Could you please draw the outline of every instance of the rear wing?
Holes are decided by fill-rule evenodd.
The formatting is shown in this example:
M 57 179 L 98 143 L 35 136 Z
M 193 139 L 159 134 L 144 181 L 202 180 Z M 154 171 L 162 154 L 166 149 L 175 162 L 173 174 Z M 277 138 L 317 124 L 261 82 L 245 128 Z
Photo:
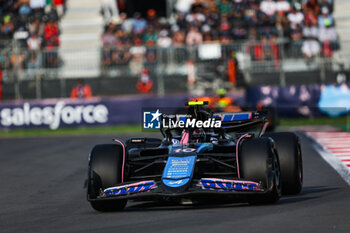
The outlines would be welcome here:
M 245 121 L 251 120 L 253 115 L 252 112 L 242 112 L 238 113 L 217 113 L 213 114 L 213 117 L 216 118 L 221 119 L 222 122 L 226 122 L 228 123 L 230 122 Z
M 259 134 L 261 136 L 265 131 L 267 126 L 266 113 L 264 112 L 257 111 L 253 112 L 246 112 L 224 113 L 214 113 L 212 117 L 221 119 L 222 123 L 222 128 L 223 132 L 235 132 L 246 131 L 251 128 L 254 128 L 260 125 L 262 126 L 262 127 Z
M 227 124 L 234 123 L 234 124 L 243 122 L 266 118 L 266 114 L 265 113 L 256 111 L 257 112 L 233 112 L 229 113 L 225 112 L 221 113 L 214 113 L 213 116 L 215 118 L 221 119 L 222 122 Z
M 216 119 L 221 120 L 222 124 L 225 125 L 239 124 L 258 120 L 264 120 L 266 115 L 262 112 L 224 112 L 220 113 L 214 113 L 211 117 Z M 185 122 L 189 119 L 187 115 L 183 114 L 179 115 L 177 115 L 176 118 L 178 121 L 182 121 Z

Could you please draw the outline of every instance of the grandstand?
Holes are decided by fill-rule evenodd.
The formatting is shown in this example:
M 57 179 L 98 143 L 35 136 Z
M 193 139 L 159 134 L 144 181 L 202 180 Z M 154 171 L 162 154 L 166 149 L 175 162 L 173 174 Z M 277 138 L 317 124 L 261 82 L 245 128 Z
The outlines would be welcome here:
M 68 2 L 68 10 L 61 24 L 62 33 L 61 37 L 62 42 L 60 50 L 61 57 L 64 61 L 64 70 L 63 68 L 59 76 L 63 78 L 86 77 L 95 77 L 99 76 L 100 46 L 100 38 L 103 28 L 103 19 L 100 14 L 101 5 L 99 1 L 93 1 L 76 0 Z
M 25 69 L 33 69 L 41 67 L 50 68 L 56 68 L 60 66 L 61 62 L 57 52 L 60 45 L 60 39 L 59 20 L 63 17 L 65 5 L 63 0 L 54 0 L 46 2 L 45 0 L 38 1 L 22 0 L 17 1 L 12 0 L 10 1 L 1 1 L 1 28 L 0 33 L 2 54 L 2 61 L 1 68 L 5 70 L 12 68 Z
M 77 78 L 89 78 L 97 94 L 111 95 L 136 93 L 135 84 L 144 69 L 149 70 L 157 93 L 172 92 L 187 92 L 188 76 L 194 77 L 198 83 L 202 83 L 203 92 L 213 85 L 230 87 L 246 85 L 277 84 L 281 85 L 335 82 L 338 72 L 346 72 L 349 68 L 349 61 L 345 55 L 350 46 L 347 42 L 349 38 L 347 10 L 350 6 L 347 0 L 247 0 L 163 0 L 147 2 L 118 0 L 89 1 L 77 0 L 65 2 L 61 0 L 52 1 L 48 6 L 44 0 L 40 5 L 34 6 L 30 5 L 36 1 L 24 0 L 14 1 L 1 1 L 1 68 L 3 72 L 4 85 L 9 88 L 2 98 L 67 97 L 71 87 Z M 44 87 L 49 88 L 56 87 L 54 92 L 44 91 Z M 194 75 L 188 74 L 193 64 Z M 214 84 L 218 79 L 223 82 Z M 39 33 L 31 33 L 34 29 Z

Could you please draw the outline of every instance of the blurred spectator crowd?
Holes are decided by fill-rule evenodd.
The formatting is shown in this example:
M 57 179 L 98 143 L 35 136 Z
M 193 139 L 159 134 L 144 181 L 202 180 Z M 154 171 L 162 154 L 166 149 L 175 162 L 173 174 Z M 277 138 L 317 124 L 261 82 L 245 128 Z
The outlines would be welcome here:
M 125 13 L 120 9 L 116 9 L 112 15 L 110 10 L 106 11 L 109 15 L 105 14 L 106 24 L 102 38 L 103 50 L 102 54 L 103 58 L 102 65 L 107 66 L 130 63 L 135 72 L 141 72 L 140 60 L 144 59 L 148 62 L 156 61 L 157 49 L 174 48 L 196 45 L 208 42 L 218 42 L 222 44 L 239 44 L 249 42 L 246 49 L 253 60 L 278 60 L 281 48 L 290 52 L 285 56 L 303 56 L 309 60 L 320 54 L 327 57 L 332 56 L 333 51 L 339 48 L 338 38 L 335 28 L 335 22 L 332 15 L 334 8 L 334 0 L 177 0 L 174 11 L 169 19 L 158 17 L 156 10 L 150 8 L 144 16 L 137 12 L 130 16 Z M 117 5 L 115 0 L 104 0 L 109 2 L 114 1 L 114 10 Z M 283 46 L 279 46 L 279 42 L 283 42 Z
M 22 68 L 35 69 L 43 67 L 46 68 L 58 67 L 60 62 L 57 50 L 60 44 L 59 34 L 60 36 L 59 22 L 65 11 L 65 0 L 0 0 L 0 46 L 1 50 L 0 59 L 0 69 Z

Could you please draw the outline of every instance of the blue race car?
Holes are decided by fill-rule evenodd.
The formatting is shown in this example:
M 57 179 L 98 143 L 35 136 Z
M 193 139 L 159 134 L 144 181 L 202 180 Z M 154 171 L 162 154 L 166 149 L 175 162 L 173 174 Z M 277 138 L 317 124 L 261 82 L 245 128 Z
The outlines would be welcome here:
M 192 201 L 226 197 L 230 200 L 240 200 L 255 204 L 269 204 L 277 202 L 282 194 L 297 194 L 301 192 L 303 182 L 302 155 L 298 136 L 290 132 L 265 133 L 268 122 L 261 112 L 226 113 L 212 113 L 205 107 L 206 101 L 193 101 L 188 103 L 188 115 L 184 118 L 179 117 L 174 127 L 162 127 L 161 131 L 164 138 L 132 138 L 124 142 L 115 138 L 113 144 L 96 145 L 90 153 L 88 170 L 87 199 L 95 210 L 102 211 L 110 211 L 121 210 L 126 206 L 128 199 L 139 200 L 162 200 L 182 202 L 186 200 Z M 178 132 L 181 125 L 181 132 L 178 136 L 173 132 Z M 256 132 L 252 129 L 261 127 Z

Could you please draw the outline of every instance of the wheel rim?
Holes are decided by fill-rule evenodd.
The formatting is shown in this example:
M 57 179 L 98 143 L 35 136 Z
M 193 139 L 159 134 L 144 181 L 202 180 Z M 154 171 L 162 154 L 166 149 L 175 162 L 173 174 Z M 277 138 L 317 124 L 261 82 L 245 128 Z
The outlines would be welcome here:
M 280 177 L 280 169 L 278 161 L 277 156 L 274 156 L 274 162 L 275 178 L 276 186 L 278 190 L 281 190 L 280 184 L 281 186 Z

